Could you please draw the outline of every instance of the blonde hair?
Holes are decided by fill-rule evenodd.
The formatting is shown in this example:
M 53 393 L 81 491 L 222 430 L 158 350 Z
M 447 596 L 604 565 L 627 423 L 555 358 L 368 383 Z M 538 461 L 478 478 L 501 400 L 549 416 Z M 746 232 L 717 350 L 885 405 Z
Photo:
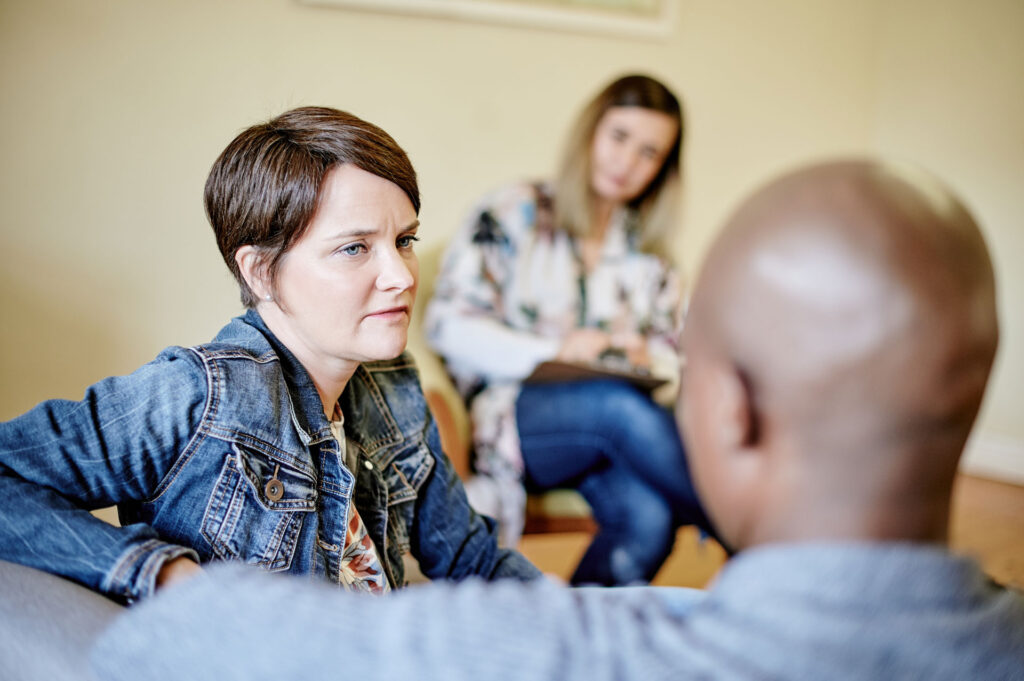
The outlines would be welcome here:
M 678 135 L 659 172 L 644 191 L 626 206 L 632 213 L 640 250 L 667 257 L 665 238 L 676 223 L 681 187 L 681 154 L 685 127 L 682 108 L 678 99 L 665 85 L 650 77 L 642 75 L 627 75 L 609 84 L 588 103 L 579 116 L 566 144 L 560 166 L 555 178 L 555 225 L 578 237 L 585 237 L 592 226 L 591 146 L 596 128 L 606 111 L 614 107 L 639 107 L 665 113 L 675 118 L 678 124 Z

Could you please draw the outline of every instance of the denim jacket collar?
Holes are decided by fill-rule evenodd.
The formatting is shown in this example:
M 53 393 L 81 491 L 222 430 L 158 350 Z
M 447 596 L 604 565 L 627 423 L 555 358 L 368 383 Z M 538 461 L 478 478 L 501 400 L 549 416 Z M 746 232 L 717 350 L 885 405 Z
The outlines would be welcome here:
M 378 383 L 382 374 L 387 375 L 389 369 L 401 366 L 410 367 L 411 361 L 404 355 L 394 359 L 359 365 L 338 400 L 346 418 L 346 435 L 369 454 L 398 445 L 406 440 L 406 432 L 422 432 L 426 425 L 413 413 L 396 415 L 390 409 Z M 323 412 L 322 401 L 309 373 L 293 354 L 270 330 L 258 312 L 250 308 L 240 320 L 260 332 L 279 359 L 290 397 L 291 417 L 300 437 L 306 445 L 316 444 L 334 439 L 329 423 Z M 398 423 L 396 416 L 404 423 Z
M 275 336 L 255 309 L 248 309 L 242 318 L 244 322 L 253 327 L 263 335 L 279 359 L 291 398 L 290 408 L 292 419 L 300 436 L 307 445 L 321 442 L 333 438 L 327 418 L 324 414 L 321 398 L 311 377 L 306 369 L 283 343 Z

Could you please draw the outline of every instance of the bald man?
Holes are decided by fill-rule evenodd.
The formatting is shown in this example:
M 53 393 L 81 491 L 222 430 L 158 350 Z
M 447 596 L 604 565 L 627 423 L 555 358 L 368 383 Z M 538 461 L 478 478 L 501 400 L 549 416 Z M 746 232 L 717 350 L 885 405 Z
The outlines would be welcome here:
M 981 402 L 997 344 L 993 273 L 983 240 L 972 218 L 946 189 L 918 170 L 857 160 L 819 165 L 788 174 L 755 194 L 730 220 L 712 249 L 693 294 L 684 341 L 687 362 L 679 411 L 691 452 L 694 477 L 719 533 L 738 552 L 704 595 L 660 589 L 572 590 L 550 585 L 428 585 L 381 599 L 355 596 L 230 566 L 172 588 L 114 621 L 92 658 L 101 678 L 124 679 L 559 679 L 1024 679 L 1024 599 L 990 582 L 973 562 L 946 551 L 950 498 L 957 462 Z
M 763 544 L 825 540 L 906 542 L 941 545 L 946 541 L 952 488 L 958 460 L 978 410 L 996 350 L 998 334 L 993 273 L 982 235 L 966 210 L 933 179 L 912 168 L 849 162 L 819 166 L 784 177 L 753 197 L 737 212 L 712 250 L 692 301 L 683 343 L 689 366 L 679 410 L 691 445 L 700 452 L 695 474 L 721 535 L 737 549 Z

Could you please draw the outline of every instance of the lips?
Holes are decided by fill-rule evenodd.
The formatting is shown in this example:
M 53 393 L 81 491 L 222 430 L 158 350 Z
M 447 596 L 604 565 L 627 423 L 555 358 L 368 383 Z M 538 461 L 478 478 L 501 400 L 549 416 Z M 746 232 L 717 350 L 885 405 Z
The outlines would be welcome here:
M 386 319 L 396 319 L 403 316 L 407 316 L 409 312 L 409 307 L 404 305 L 380 310 L 366 315 L 367 318 Z
M 606 174 L 603 176 L 603 180 L 608 186 L 618 190 L 623 190 L 627 185 L 629 180 L 628 176 L 618 176 L 610 174 Z

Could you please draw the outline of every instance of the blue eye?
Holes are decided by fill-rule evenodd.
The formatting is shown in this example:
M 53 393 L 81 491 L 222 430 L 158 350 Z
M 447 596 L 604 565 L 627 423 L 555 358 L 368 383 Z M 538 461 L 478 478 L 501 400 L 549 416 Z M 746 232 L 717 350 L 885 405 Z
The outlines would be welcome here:
M 353 244 L 344 247 L 339 250 L 344 254 L 350 256 L 355 256 L 359 255 L 366 250 L 365 246 L 362 244 Z
M 414 243 L 420 240 L 417 236 L 413 235 L 403 235 L 397 239 L 397 244 L 399 248 L 412 248 Z

